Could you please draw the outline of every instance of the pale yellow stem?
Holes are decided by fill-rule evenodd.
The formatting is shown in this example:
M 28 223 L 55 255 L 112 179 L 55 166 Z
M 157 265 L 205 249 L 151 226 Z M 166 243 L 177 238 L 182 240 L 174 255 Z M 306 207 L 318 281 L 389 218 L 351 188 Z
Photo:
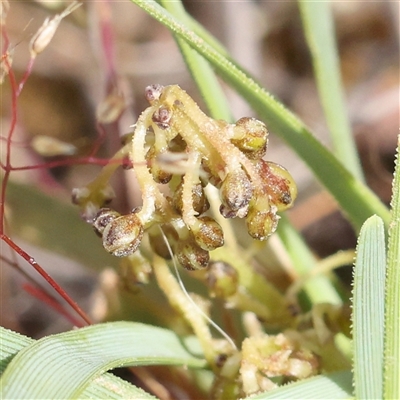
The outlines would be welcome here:
M 201 344 L 205 357 L 211 366 L 215 366 L 216 356 L 216 352 L 214 348 L 213 341 L 208 325 L 196 306 L 187 296 L 182 290 L 179 284 L 170 270 L 165 260 L 154 254 L 153 261 L 153 269 L 159 286 L 167 297 L 169 302 L 184 318 L 190 325 Z

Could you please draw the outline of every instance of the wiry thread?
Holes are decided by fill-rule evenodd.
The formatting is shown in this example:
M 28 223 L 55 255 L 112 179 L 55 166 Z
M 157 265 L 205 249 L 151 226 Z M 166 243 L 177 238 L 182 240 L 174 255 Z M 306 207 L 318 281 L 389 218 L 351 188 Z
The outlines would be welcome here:
M 196 312 L 198 312 L 202 317 L 206 319 L 206 321 L 225 338 L 235 351 L 238 350 L 234 342 L 230 336 L 219 326 L 207 315 L 206 315 L 190 296 L 185 287 L 181 278 L 173 252 L 168 240 L 161 227 L 159 226 L 160 231 L 164 241 L 171 256 L 176 276 L 179 284 L 186 297 L 195 308 Z

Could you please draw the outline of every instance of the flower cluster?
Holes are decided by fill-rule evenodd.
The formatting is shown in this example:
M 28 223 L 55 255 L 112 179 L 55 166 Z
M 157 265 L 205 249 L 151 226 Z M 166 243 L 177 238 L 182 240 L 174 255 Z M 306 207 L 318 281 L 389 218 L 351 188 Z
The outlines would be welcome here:
M 93 188 L 107 187 L 104 182 L 87 185 L 91 188 L 85 197 L 82 190 L 74 192 L 74 201 L 87 209 L 100 208 L 92 221 L 94 228 L 102 237 L 104 248 L 114 256 L 128 256 L 137 251 L 145 232 L 154 251 L 164 258 L 169 258 L 171 253 L 163 238 L 165 236 L 180 264 L 188 270 L 205 268 L 210 260 L 209 252 L 225 244 L 222 227 L 207 212 L 210 206 L 205 191 L 206 185 L 212 185 L 219 190 L 221 204 L 219 211 L 224 218 L 245 218 L 248 233 L 255 239 L 265 240 L 275 231 L 279 218 L 277 213 L 291 206 L 297 194 L 296 186 L 290 174 L 282 166 L 264 160 L 268 143 L 268 132 L 265 124 L 253 118 L 242 118 L 233 124 L 211 118 L 204 114 L 190 96 L 178 86 L 152 85 L 146 88 L 146 98 L 151 105 L 140 116 L 135 126 L 128 152 L 140 186 L 142 197 L 142 206 L 135 209 L 128 215 L 122 215 L 100 204 L 93 205 L 89 200 L 103 197 L 92 194 Z

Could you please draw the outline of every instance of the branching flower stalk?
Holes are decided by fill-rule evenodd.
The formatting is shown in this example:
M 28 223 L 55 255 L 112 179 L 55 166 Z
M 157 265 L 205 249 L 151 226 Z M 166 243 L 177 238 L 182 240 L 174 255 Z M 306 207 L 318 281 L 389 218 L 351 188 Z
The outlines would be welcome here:
M 12 110 L 10 126 L 6 136 L 0 138 L 6 142 L 6 150 L 5 161 L 0 161 L 0 167 L 4 172 L 2 176 L 0 200 L 0 240 L 7 244 L 11 249 L 34 268 L 51 286 L 80 316 L 84 320 L 86 324 L 90 324 L 91 320 L 86 314 L 78 305 L 54 280 L 36 261 L 31 255 L 26 252 L 6 234 L 5 223 L 5 207 L 7 187 L 11 172 L 17 169 L 13 166 L 11 161 L 13 138 L 17 124 L 17 108 L 18 99 L 27 80 L 31 73 L 37 55 L 41 53 L 48 45 L 53 37 L 61 21 L 81 4 L 77 2 L 73 2 L 61 13 L 56 15 L 50 19 L 46 19 L 35 35 L 31 39 L 29 47 L 31 56 L 23 76 L 18 83 L 12 67 L 14 49 L 11 47 L 5 24 L 7 14 L 9 10 L 9 2 L 5 0 L 0 3 L 0 25 L 2 42 L 3 46 L 2 50 L 0 66 L 0 85 L 7 76 L 11 89 L 11 106 Z M 43 298 L 47 298 L 48 304 L 52 304 L 53 298 L 43 291 Z

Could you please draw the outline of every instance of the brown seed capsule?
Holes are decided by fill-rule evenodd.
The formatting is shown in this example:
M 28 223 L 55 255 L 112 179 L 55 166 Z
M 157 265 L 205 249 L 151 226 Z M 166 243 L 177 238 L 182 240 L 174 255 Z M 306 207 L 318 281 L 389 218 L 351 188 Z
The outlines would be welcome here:
M 276 206 L 278 211 L 282 211 L 291 207 L 297 196 L 297 187 L 291 175 L 285 168 L 278 164 L 261 160 L 257 164 L 257 168 L 267 188 L 267 191 L 270 197 L 270 202 Z
M 145 88 L 145 97 L 147 101 L 151 104 L 152 104 L 160 98 L 161 94 L 165 87 L 159 84 L 152 84 L 154 85 L 150 85 Z
M 192 202 L 193 200 L 192 206 L 195 211 L 200 215 L 207 211 L 209 209 L 210 205 L 205 195 L 205 193 L 201 183 L 192 186 Z M 183 180 L 181 180 L 174 193 L 173 200 L 173 205 L 176 210 L 180 213 L 182 213 L 183 207 L 182 199 L 183 185 Z
M 244 170 L 241 168 L 233 172 L 228 173 L 223 181 L 220 189 L 220 193 L 222 204 L 232 211 L 238 211 L 242 209 L 248 205 L 251 199 L 253 194 L 253 190 L 251 182 Z
M 235 294 L 237 290 L 238 286 L 238 274 L 236 270 L 230 265 L 222 261 L 216 261 L 210 262 L 207 276 L 207 284 L 209 288 L 210 292 L 213 297 L 226 298 L 231 296 Z
M 198 270 L 203 269 L 207 267 L 210 259 L 208 251 L 204 250 L 193 241 L 191 239 L 186 241 L 179 241 L 175 249 L 175 252 L 177 259 L 181 266 L 188 270 Z
M 155 122 L 160 129 L 166 129 L 170 127 L 170 123 L 172 116 L 172 110 L 168 108 L 165 106 L 160 106 L 154 113 L 152 117 L 152 121 Z
M 277 213 L 270 210 L 259 210 L 255 207 L 250 209 L 246 219 L 247 228 L 249 235 L 258 240 L 266 240 L 276 230 L 279 218 L 276 214 Z
M 115 256 L 120 257 L 128 256 L 136 251 L 140 244 L 144 232 L 142 223 L 135 212 L 118 217 L 109 223 L 105 228 L 103 232 L 103 245 L 106 250 Z
M 219 224 L 212 218 L 207 216 L 203 216 L 198 218 L 195 225 L 190 227 L 194 235 L 194 238 L 197 244 L 203 249 L 209 251 L 213 250 L 219 247 L 223 246 L 224 242 L 223 230 Z
M 259 159 L 265 155 L 268 143 L 268 131 L 264 123 L 254 118 L 244 117 L 237 121 L 234 127 L 234 136 L 231 140 L 232 143 L 246 154 L 250 159 Z
M 105 228 L 109 223 L 121 215 L 116 211 L 109 208 L 103 208 L 98 211 L 98 212 L 94 218 L 92 225 L 96 233 L 97 234 L 101 237 L 103 233 Z

